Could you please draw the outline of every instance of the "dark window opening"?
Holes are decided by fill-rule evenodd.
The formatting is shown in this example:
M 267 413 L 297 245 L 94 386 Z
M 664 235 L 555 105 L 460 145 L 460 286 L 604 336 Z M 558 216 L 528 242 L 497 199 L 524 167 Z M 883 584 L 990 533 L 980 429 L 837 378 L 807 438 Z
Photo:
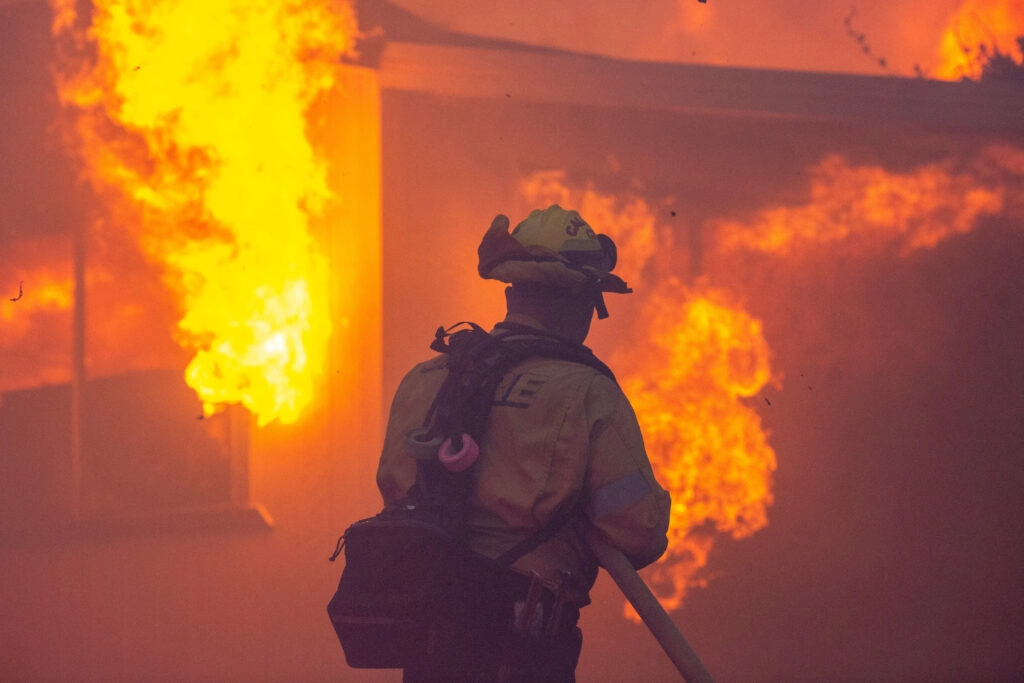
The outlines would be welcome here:
M 30 539 L 64 533 L 81 534 L 164 531 L 239 530 L 267 528 L 271 522 L 263 510 L 249 501 L 248 466 L 248 414 L 239 407 L 205 418 L 196 394 L 186 385 L 181 371 L 148 369 L 87 380 L 82 385 L 79 407 L 79 438 L 75 444 L 73 383 L 66 383 L 4 392 L 0 406 L 0 440 L 4 453 L 0 463 L 0 531 L 6 539 Z

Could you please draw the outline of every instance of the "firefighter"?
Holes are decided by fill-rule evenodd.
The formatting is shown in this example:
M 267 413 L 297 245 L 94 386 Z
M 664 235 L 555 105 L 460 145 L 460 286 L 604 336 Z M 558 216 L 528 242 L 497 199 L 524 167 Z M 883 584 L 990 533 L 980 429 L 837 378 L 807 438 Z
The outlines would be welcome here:
M 583 638 L 577 624 L 580 608 L 586 605 L 598 571 L 596 559 L 582 540 L 580 522 L 593 525 L 639 569 L 657 560 L 666 549 L 670 498 L 654 477 L 633 409 L 614 379 L 582 363 L 539 356 L 522 361 L 504 375 L 494 395 L 475 465 L 467 513 L 469 542 L 476 555 L 494 559 L 543 528 L 557 526 L 551 536 L 498 575 L 466 582 L 463 599 L 431 634 L 429 646 L 404 669 L 404 681 L 514 680 L 531 681 L 572 681 Z M 506 283 L 507 316 L 489 334 L 520 338 L 556 338 L 579 348 L 587 337 L 594 314 L 607 318 L 603 294 L 631 292 L 623 280 L 611 273 L 616 261 L 615 245 L 608 236 L 596 234 L 577 212 L 554 206 L 533 212 L 510 233 L 508 218 L 497 215 L 479 246 L 479 275 Z M 420 426 L 446 375 L 442 357 L 416 365 L 404 378 L 393 400 L 376 481 L 386 505 L 401 500 L 415 483 L 416 468 L 408 437 Z

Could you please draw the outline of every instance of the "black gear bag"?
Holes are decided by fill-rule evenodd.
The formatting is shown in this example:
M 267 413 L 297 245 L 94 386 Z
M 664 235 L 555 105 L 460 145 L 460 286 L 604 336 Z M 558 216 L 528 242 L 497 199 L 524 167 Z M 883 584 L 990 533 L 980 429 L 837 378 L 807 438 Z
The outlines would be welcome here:
M 425 648 L 429 625 L 444 607 L 462 572 L 465 555 L 464 545 L 431 513 L 411 505 L 390 507 L 376 516 L 353 524 L 346 530 L 343 540 L 346 564 L 336 592 L 328 606 L 328 613 L 343 648 L 348 665 L 353 668 L 402 668 L 412 653 Z

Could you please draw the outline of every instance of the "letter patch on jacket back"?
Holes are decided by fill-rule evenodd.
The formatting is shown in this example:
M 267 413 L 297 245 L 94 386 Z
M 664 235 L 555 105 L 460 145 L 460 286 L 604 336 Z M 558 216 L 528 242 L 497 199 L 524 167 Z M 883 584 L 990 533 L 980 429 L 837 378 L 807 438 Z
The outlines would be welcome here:
M 537 395 L 547 380 L 525 373 L 517 373 L 504 380 L 499 389 L 499 398 L 491 405 L 526 409 L 533 405 Z

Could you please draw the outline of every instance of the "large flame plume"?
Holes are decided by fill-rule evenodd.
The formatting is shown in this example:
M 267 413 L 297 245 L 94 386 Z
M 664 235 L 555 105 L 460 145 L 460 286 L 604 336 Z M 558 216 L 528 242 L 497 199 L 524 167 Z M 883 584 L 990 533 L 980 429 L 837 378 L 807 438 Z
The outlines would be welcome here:
M 621 383 L 638 414 L 652 464 L 673 498 L 668 553 L 647 571 L 666 609 L 680 607 L 688 587 L 705 583 L 698 575 L 707 562 L 716 531 L 741 539 L 768 525 L 767 508 L 773 503 L 772 480 L 777 461 L 757 413 L 742 400 L 756 395 L 771 381 L 770 352 L 759 320 L 746 313 L 730 293 L 701 284 L 691 289 L 670 278 L 649 295 L 645 324 L 648 337 L 637 343 L 645 366 L 633 368 Z
M 1024 150 L 1007 146 L 989 146 L 966 161 L 953 158 L 920 165 L 907 171 L 892 171 L 875 164 L 853 165 L 842 156 L 828 155 L 810 170 L 809 198 L 805 204 L 766 206 L 749 220 L 718 220 L 711 225 L 722 251 L 739 249 L 785 256 L 822 246 L 837 248 L 850 255 L 867 255 L 890 247 L 905 255 L 919 249 L 932 248 L 951 237 L 972 231 L 984 217 L 1005 213 L 1021 215 L 1024 201 Z
M 740 539 L 767 525 L 767 509 L 772 503 L 772 480 L 777 460 L 756 412 L 743 403 L 772 380 L 769 349 L 758 320 L 744 311 L 736 298 L 701 281 L 688 287 L 674 276 L 658 277 L 658 258 L 671 264 L 671 231 L 659 227 L 647 201 L 632 195 L 615 196 L 569 186 L 561 170 L 535 173 L 522 182 L 521 191 L 533 206 L 554 202 L 577 209 L 599 231 L 612 235 L 619 247 L 620 261 L 617 267 L 644 300 L 629 338 L 630 349 L 614 358 L 621 385 L 635 407 L 655 474 L 672 496 L 669 549 L 659 561 L 645 571 L 658 598 L 667 609 L 679 608 L 689 587 L 703 583 L 699 573 L 706 565 L 717 531 Z M 627 605 L 626 616 L 636 617 Z
M 1021 65 L 1024 59 L 1019 38 L 1024 38 L 1024 0 L 966 0 L 953 12 L 941 37 L 938 49 L 938 64 L 934 73 L 935 78 L 950 80 L 978 79 L 987 60 L 997 53 L 1001 54 Z
M 353 47 L 355 17 L 347 4 L 325 0 L 96 0 L 89 18 L 76 14 L 74 0 L 54 0 L 54 31 L 68 47 L 68 58 L 56 69 L 60 99 L 74 112 L 74 137 L 87 177 L 109 208 L 106 224 L 135 233 L 142 252 L 163 269 L 165 282 L 180 296 L 179 342 L 195 354 L 186 371 L 186 381 L 198 394 L 208 415 L 224 404 L 243 403 L 263 425 L 271 421 L 293 422 L 312 398 L 316 376 L 322 371 L 331 329 L 328 306 L 328 266 L 308 227 L 329 197 L 325 166 L 307 138 L 306 113 L 312 103 L 332 87 L 339 57 Z

